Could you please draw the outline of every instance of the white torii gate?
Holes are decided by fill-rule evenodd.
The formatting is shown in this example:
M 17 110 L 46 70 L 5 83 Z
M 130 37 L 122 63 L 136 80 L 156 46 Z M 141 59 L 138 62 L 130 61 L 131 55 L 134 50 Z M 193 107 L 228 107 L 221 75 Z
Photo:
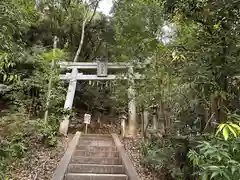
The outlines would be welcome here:
M 69 81 L 69 85 L 67 94 L 65 102 L 64 109 L 70 110 L 72 108 L 77 82 L 79 80 L 113 80 L 117 78 L 117 76 L 113 74 L 108 74 L 108 69 L 117 69 L 128 70 L 130 76 L 121 78 L 124 79 L 129 80 L 129 84 L 128 93 L 129 101 L 128 106 L 129 128 L 130 136 L 135 136 L 136 134 L 136 105 L 135 98 L 134 83 L 134 79 L 140 79 L 141 75 L 137 73 L 135 74 L 134 75 L 133 66 L 134 65 L 132 65 L 128 63 L 109 63 L 101 61 L 96 61 L 98 62 L 60 62 L 59 64 L 61 68 L 70 69 L 72 69 L 72 73 L 67 73 L 63 75 L 60 75 L 60 79 L 63 80 L 67 80 Z M 66 135 L 68 131 L 69 121 L 69 116 L 65 116 L 63 121 L 61 122 L 59 131 L 61 132 L 59 133 Z M 95 75 L 89 75 L 81 73 L 78 73 L 78 69 L 88 69 L 97 70 L 97 74 Z M 143 68 L 144 67 L 137 65 L 139 66 L 134 66 L 135 67 L 139 68 Z

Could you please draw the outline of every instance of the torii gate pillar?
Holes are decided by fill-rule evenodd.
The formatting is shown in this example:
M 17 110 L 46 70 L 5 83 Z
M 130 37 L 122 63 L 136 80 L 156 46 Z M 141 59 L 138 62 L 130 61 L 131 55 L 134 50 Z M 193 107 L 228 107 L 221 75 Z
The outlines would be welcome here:
M 130 75 L 129 81 L 128 98 L 129 99 L 128 108 L 129 124 L 128 125 L 128 135 L 132 137 L 135 137 L 137 132 L 136 111 L 136 105 L 135 96 L 134 81 L 133 74 L 134 76 L 133 67 L 130 67 L 129 70 L 129 77 Z
M 77 68 L 74 68 L 72 71 L 72 78 L 69 82 L 69 85 L 67 95 L 65 102 L 64 109 L 67 110 L 71 110 L 72 108 L 73 103 L 76 89 L 77 81 L 77 77 L 76 79 L 78 72 Z M 65 115 L 67 116 L 64 116 L 64 120 L 61 122 L 59 130 L 60 134 L 67 135 L 69 124 L 69 115 Z

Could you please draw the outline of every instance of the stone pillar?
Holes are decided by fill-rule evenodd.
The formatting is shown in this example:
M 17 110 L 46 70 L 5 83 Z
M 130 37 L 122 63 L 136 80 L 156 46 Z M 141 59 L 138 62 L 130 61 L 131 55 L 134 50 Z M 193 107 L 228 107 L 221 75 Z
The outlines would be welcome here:
M 127 117 L 123 115 L 121 115 L 119 119 L 120 119 L 121 123 L 121 136 L 124 137 L 126 136 L 126 121 Z
M 76 75 L 77 77 L 78 72 L 77 68 L 74 68 L 72 71 L 72 79 L 70 80 L 68 89 L 67 96 L 65 102 L 64 109 L 67 110 L 71 110 L 72 108 L 74 98 L 75 94 L 75 93 L 77 82 Z M 59 130 L 60 134 L 67 135 L 69 124 L 69 115 L 65 115 L 67 116 L 64 116 L 64 120 L 61 122 Z
M 152 119 L 153 117 L 152 121 L 153 125 L 153 129 L 156 130 L 158 129 L 158 125 L 157 112 L 157 107 L 155 106 L 153 106 L 153 115 Z
M 155 130 L 159 129 L 158 128 L 157 115 L 155 114 L 154 113 L 152 119 L 153 117 L 153 129 Z
M 166 127 L 165 119 L 164 108 L 164 104 L 161 100 L 159 105 L 157 114 L 158 118 L 158 124 L 159 128 L 158 128 L 161 134 L 163 135 L 167 132 L 165 131 Z
M 149 123 L 149 114 L 148 110 L 144 109 L 143 115 L 144 123 L 144 132 L 146 132 L 147 127 Z
M 129 69 L 129 83 L 128 96 L 129 100 L 128 107 L 129 125 L 129 129 L 128 129 L 129 131 L 128 132 L 129 136 L 135 137 L 137 132 L 137 128 L 136 125 L 137 127 L 136 118 L 136 108 L 135 95 L 134 84 L 133 69 L 132 65 Z

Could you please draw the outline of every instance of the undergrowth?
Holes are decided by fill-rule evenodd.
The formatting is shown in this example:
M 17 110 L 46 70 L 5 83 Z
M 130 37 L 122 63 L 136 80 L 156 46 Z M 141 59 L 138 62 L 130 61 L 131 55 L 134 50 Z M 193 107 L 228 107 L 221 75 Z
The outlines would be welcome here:
M 11 167 L 12 162 L 16 161 L 23 157 L 27 151 L 34 149 L 34 147 L 41 145 L 48 147 L 52 147 L 57 145 L 58 139 L 58 126 L 55 119 L 50 119 L 48 124 L 44 124 L 42 119 L 28 119 L 28 117 L 23 114 L 19 113 L 20 114 L 10 114 L 5 116 L 0 119 L 0 179 L 7 179 L 9 171 L 10 165 Z

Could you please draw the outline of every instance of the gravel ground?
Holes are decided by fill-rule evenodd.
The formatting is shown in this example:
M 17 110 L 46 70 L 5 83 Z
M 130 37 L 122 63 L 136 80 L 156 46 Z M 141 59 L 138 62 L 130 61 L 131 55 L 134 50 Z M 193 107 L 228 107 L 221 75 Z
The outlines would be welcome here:
M 18 162 L 12 165 L 10 172 L 11 172 L 11 178 L 8 180 L 50 180 L 55 170 L 67 147 L 68 143 L 71 138 L 71 134 L 68 138 L 63 138 L 62 137 L 57 147 L 48 148 L 42 147 L 39 145 L 35 145 L 36 147 L 31 152 L 27 152 L 27 153 L 24 158 L 23 158 Z

